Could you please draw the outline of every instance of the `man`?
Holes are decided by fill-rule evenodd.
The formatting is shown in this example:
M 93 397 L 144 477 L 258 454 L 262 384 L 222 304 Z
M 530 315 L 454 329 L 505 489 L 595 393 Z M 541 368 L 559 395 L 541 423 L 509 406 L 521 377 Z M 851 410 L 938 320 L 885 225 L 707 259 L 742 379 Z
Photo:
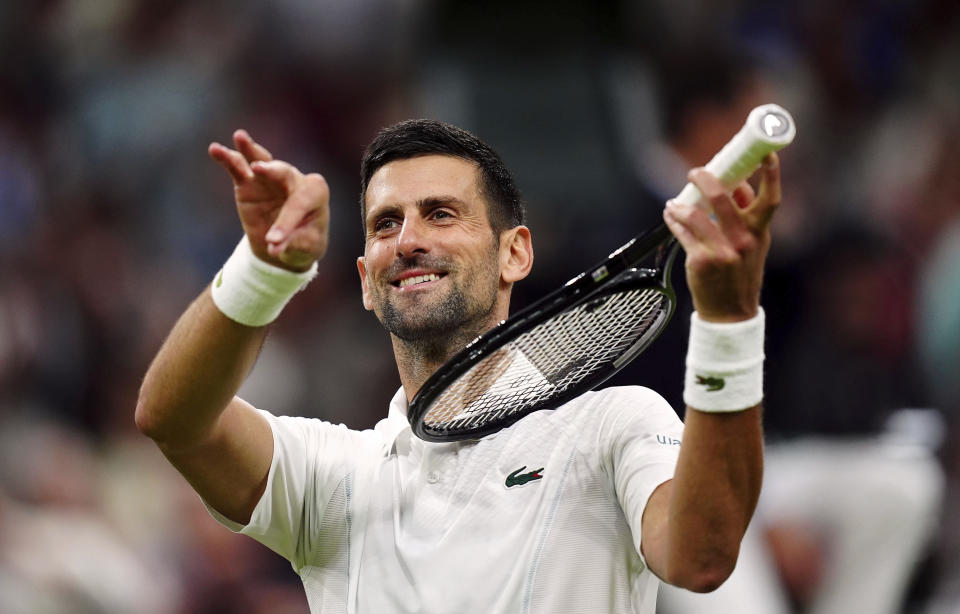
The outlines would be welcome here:
M 257 539 L 289 559 L 302 578 L 313 612 L 654 612 L 657 578 L 696 591 L 714 590 L 734 568 L 739 544 L 757 501 L 762 470 L 761 408 L 762 314 L 758 302 L 771 218 L 780 197 L 777 157 L 766 158 L 758 196 L 744 183 L 729 197 L 716 179 L 701 169 L 690 172 L 716 219 L 703 208 L 669 202 L 663 216 L 687 252 L 687 273 L 696 310 L 690 363 L 688 395 L 687 423 L 684 432 L 673 410 L 655 392 L 635 386 L 589 393 L 555 410 L 534 413 L 509 428 L 478 441 L 431 445 L 411 436 L 405 415 L 407 404 L 430 374 L 468 341 L 507 316 L 511 286 L 529 273 L 533 259 L 530 229 L 525 227 L 519 193 L 496 153 L 469 133 L 439 122 L 418 119 L 384 129 L 366 151 L 361 169 L 365 251 L 357 261 L 365 308 L 373 310 L 390 334 L 402 385 L 386 417 L 371 431 L 358 432 L 317 420 L 271 416 L 234 396 L 257 354 L 269 323 L 310 276 L 326 250 L 329 190 L 324 179 L 277 160 L 242 130 L 234 134 L 235 150 L 213 143 L 209 154 L 231 174 L 245 238 L 212 283 L 180 318 L 145 376 L 136 413 L 137 423 L 192 485 L 220 523 Z M 695 379 L 722 372 L 730 385 L 717 397 L 707 396 Z

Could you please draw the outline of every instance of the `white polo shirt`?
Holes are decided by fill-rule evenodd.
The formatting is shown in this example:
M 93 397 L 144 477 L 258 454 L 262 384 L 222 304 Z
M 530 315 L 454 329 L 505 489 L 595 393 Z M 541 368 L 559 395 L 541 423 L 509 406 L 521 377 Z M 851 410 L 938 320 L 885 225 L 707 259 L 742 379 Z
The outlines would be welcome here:
M 654 613 L 658 582 L 640 557 L 641 516 L 651 491 L 674 474 L 683 425 L 668 404 L 655 392 L 641 387 L 621 387 L 588 393 L 555 410 L 535 412 L 510 427 L 480 440 L 438 444 L 413 437 L 406 418 L 407 403 L 402 389 L 393 397 L 388 416 L 372 430 L 356 431 L 315 419 L 274 416 L 264 411 L 274 433 L 274 454 L 265 493 L 244 527 L 211 510 L 217 520 L 234 531 L 249 535 L 290 560 L 302 579 L 312 613 L 403 613 Z

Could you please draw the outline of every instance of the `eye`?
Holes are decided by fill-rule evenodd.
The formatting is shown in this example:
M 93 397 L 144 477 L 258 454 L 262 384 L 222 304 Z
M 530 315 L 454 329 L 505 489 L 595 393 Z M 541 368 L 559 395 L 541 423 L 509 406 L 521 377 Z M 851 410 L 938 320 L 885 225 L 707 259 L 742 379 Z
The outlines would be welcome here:
M 430 217 L 432 219 L 442 219 L 449 218 L 453 217 L 451 212 L 444 209 L 436 209 L 431 212 Z
M 399 223 L 395 219 L 391 218 L 379 218 L 375 223 L 373 229 L 376 232 L 380 232 L 398 227 L 399 227 Z

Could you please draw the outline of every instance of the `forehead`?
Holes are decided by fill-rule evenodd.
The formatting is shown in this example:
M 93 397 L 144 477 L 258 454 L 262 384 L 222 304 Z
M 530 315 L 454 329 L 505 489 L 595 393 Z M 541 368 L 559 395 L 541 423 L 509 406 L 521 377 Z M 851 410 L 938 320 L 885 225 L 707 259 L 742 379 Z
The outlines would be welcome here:
M 365 196 L 368 215 L 378 207 L 404 205 L 418 202 L 428 198 L 440 196 L 453 197 L 465 203 L 482 203 L 479 185 L 479 167 L 475 162 L 447 155 L 426 155 L 393 161 L 379 168 L 370 179 Z

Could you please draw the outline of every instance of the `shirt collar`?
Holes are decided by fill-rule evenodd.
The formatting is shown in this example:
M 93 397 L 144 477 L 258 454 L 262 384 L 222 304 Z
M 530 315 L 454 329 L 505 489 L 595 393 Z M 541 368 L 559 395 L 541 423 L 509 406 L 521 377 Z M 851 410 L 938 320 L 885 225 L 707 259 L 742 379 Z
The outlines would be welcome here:
M 402 385 L 389 403 L 388 417 L 379 421 L 374 430 L 380 434 L 388 450 L 395 452 L 400 445 L 406 446 L 412 433 L 407 417 L 408 405 L 405 392 Z

